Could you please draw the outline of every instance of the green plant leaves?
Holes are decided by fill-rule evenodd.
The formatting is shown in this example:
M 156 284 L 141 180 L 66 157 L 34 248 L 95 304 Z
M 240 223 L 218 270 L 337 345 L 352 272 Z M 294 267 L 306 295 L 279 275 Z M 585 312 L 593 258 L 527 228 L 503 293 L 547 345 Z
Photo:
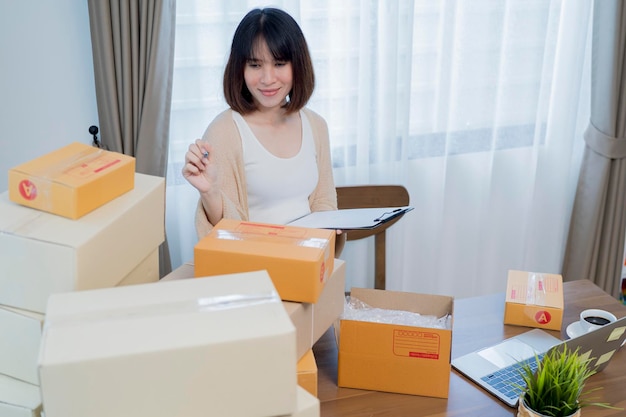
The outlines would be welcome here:
M 522 366 L 521 375 L 526 385 L 523 389 L 523 397 L 528 407 L 542 414 L 555 417 L 568 416 L 580 408 L 591 405 L 609 408 L 614 408 L 605 403 L 585 402 L 584 396 L 593 391 L 583 392 L 586 380 L 595 373 L 588 365 L 593 358 L 584 358 L 579 354 L 578 349 L 574 351 L 569 350 L 566 344 L 562 349 L 554 349 L 545 354 L 542 360 L 535 356 L 537 369 L 534 373 L 529 363 Z

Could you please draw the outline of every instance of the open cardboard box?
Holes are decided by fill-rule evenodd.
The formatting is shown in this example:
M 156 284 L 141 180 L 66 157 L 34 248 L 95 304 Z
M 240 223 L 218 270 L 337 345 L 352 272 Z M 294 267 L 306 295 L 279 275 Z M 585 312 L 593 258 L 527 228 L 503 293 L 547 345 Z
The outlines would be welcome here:
M 194 248 L 195 277 L 199 277 L 260 270 L 267 270 L 282 300 L 289 301 L 313 303 L 317 302 L 325 283 L 333 270 L 335 238 L 336 232 L 332 230 L 318 229 L 250 222 L 228 219 L 222 219 L 210 232 L 198 242 Z
M 451 366 L 452 320 L 450 320 L 450 328 L 440 329 L 342 319 L 336 332 L 339 347 L 338 370 L 338 385 L 344 387 L 446 398 L 448 397 Z M 360 288 L 353 288 L 350 295 L 372 307 L 391 310 L 401 310 L 438 317 L 453 316 L 453 297 Z

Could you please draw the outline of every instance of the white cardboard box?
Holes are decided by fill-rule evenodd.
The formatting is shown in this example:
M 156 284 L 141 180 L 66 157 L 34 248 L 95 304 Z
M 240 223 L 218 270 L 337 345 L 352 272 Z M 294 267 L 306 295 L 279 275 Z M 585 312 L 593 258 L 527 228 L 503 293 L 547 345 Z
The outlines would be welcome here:
M 39 360 L 39 371 L 43 403 L 47 417 L 114 417 L 231 416 L 261 417 L 292 414 L 296 408 L 296 367 L 295 330 L 266 271 L 258 271 L 219 277 L 189 279 L 52 295 L 49 300 Z
M 160 272 L 159 267 L 159 250 L 157 248 L 140 263 L 125 277 L 116 285 L 121 286 L 143 284 L 158 281 Z
M 316 303 L 303 303 L 283 301 L 283 305 L 296 328 L 297 358 L 302 358 L 343 313 L 345 301 L 345 261 L 335 258 L 333 271 L 328 279 Z M 188 261 L 161 279 L 160 282 L 193 278 L 194 272 L 194 264 Z
M 6 192 L 0 195 L 0 289 L 0 304 L 43 313 L 49 294 L 115 286 L 155 250 L 164 240 L 164 179 L 159 177 L 136 174 L 134 189 L 115 199 L 77 220 L 69 219 L 19 205 L 10 201 Z
M 36 313 L 5 306 L 0 306 L 0 373 L 39 386 L 37 371 L 37 361 L 44 317 L 42 313 Z
M 320 417 L 320 403 L 318 399 L 302 387 L 297 387 L 297 401 L 296 412 L 292 413 L 290 417 Z
M 8 376 L 0 374 L 0 416 L 5 417 L 39 417 L 41 410 L 41 398 L 38 386 L 14 379 Z

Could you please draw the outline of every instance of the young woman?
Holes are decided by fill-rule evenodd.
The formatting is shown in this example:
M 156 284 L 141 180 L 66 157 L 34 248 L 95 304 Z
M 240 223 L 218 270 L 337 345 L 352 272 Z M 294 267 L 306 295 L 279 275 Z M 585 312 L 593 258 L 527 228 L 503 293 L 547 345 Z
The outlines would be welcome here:
M 223 87 L 226 100 L 230 108 L 221 113 L 210 123 L 202 138 L 191 144 L 185 156 L 183 175 L 199 192 L 200 196 L 196 217 L 196 227 L 199 239 L 207 234 L 220 219 L 229 218 L 276 224 L 285 224 L 310 212 L 337 209 L 337 200 L 332 171 L 327 124 L 321 116 L 305 107 L 313 92 L 315 79 L 307 43 L 299 26 L 291 16 L 278 8 L 254 9 L 243 18 L 235 32 L 228 61 L 224 73 Z

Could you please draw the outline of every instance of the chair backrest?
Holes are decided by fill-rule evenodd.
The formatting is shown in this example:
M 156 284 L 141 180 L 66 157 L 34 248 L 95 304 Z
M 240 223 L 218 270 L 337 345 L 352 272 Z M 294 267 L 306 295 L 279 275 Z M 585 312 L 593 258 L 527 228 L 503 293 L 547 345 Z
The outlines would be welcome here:
M 356 185 L 354 186 L 345 186 L 337 187 L 337 200 L 339 209 L 360 208 L 393 207 L 397 207 L 408 206 L 410 200 L 408 191 L 404 186 L 398 185 Z M 347 241 L 355 240 L 364 238 L 381 233 L 396 222 L 400 218 L 396 218 L 374 229 L 366 230 L 351 231 L 347 235 Z
M 336 187 L 338 205 L 338 209 L 361 208 L 392 207 L 397 207 L 408 206 L 410 201 L 409 194 L 405 187 L 400 185 L 356 185 L 354 186 L 344 186 Z M 375 228 L 366 230 L 350 230 L 343 239 L 350 241 L 375 236 L 375 288 L 380 289 L 385 289 L 386 283 L 385 268 L 386 270 L 386 236 L 385 231 L 399 220 L 403 216 L 399 216 Z

